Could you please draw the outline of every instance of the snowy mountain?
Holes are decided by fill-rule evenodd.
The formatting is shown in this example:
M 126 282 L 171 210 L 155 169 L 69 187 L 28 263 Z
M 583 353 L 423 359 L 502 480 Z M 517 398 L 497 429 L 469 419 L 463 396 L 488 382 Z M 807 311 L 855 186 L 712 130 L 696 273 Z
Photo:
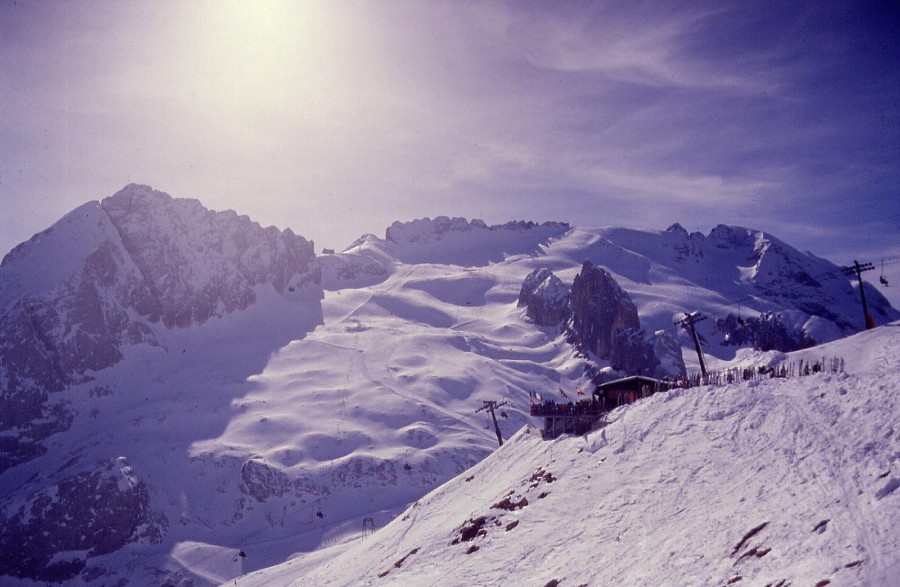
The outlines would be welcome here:
M 215 584 L 282 561 L 291 555 L 357 537 L 365 517 L 381 528 L 414 501 L 491 455 L 498 442 L 479 407 L 488 399 L 507 401 L 499 420 L 505 438 L 531 423 L 527 393 L 589 386 L 591 369 L 608 367 L 608 360 L 573 347 L 559 326 L 538 326 L 517 303 L 524 279 L 545 267 L 568 289 L 588 259 L 609 274 L 630 297 L 646 332 L 664 330 L 680 343 L 690 369 L 693 346 L 672 320 L 695 309 L 713 316 L 777 312 L 815 332 L 819 342 L 855 331 L 863 313 L 849 281 L 828 262 L 795 250 L 767 234 L 724 226 L 705 236 L 674 227 L 662 232 L 574 228 L 563 224 L 519 222 L 499 225 L 442 217 L 391 225 L 383 239 L 368 234 L 339 254 L 314 256 L 312 243 L 289 231 L 263 227 L 233 212 L 212 212 L 193 200 L 176 199 L 147 187 L 131 185 L 106 200 L 86 204 L 8 254 L 0 266 L 0 402 L 0 575 L 87 584 Z M 723 345 L 712 320 L 701 324 L 711 362 L 741 359 L 746 351 Z M 900 317 L 877 291 L 867 289 L 871 312 L 880 325 Z
M 604 427 L 584 436 L 542 440 L 538 430 L 525 426 L 506 444 L 471 469 L 416 501 L 401 516 L 371 536 L 294 559 L 235 581 L 239 587 L 270 585 L 723 585 L 852 585 L 883 587 L 900 584 L 900 442 L 896 427 L 900 417 L 900 322 L 816 349 L 825 355 L 846 359 L 847 371 L 664 392 L 611 412 Z M 817 354 L 808 351 L 774 360 L 818 360 Z
M 42 452 L 41 440 L 68 427 L 74 415 L 65 404 L 54 402 L 48 393 L 58 392 L 71 385 L 93 381 L 90 373 L 104 370 L 123 359 L 123 346 L 160 346 L 159 331 L 151 326 L 160 323 L 168 330 L 202 324 L 213 317 L 245 309 L 256 300 L 255 287 L 270 286 L 279 292 L 319 281 L 311 243 L 288 232 L 266 229 L 232 212 L 212 213 L 195 200 L 178 200 L 145 186 L 130 185 L 110 198 L 85 204 L 8 254 L 0 267 L 0 334 L 0 380 L 3 390 L 0 430 L 15 430 L 17 435 L 5 435 L 0 472 Z

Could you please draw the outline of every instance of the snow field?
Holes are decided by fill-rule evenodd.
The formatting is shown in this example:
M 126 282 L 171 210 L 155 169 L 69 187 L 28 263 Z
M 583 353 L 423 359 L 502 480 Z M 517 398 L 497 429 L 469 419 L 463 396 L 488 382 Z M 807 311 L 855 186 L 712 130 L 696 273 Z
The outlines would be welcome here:
M 765 381 L 761 383 L 700 388 L 662 393 L 611 413 L 607 426 L 588 435 L 543 441 L 537 431 L 527 427 L 485 460 L 423 498 L 371 539 L 358 542 L 328 561 L 306 566 L 301 556 L 289 566 L 285 565 L 246 576 L 237 585 L 374 584 L 494 585 L 543 584 L 557 578 L 562 584 L 677 585 L 771 584 L 892 586 L 900 576 L 900 537 L 896 532 L 900 518 L 900 444 L 895 427 L 900 418 L 896 356 L 881 370 Z M 827 350 L 862 359 L 870 347 L 895 346 L 900 336 L 894 326 L 829 345 Z M 487 518 L 469 540 L 459 539 L 483 516 Z M 513 507 L 497 507 L 506 497 Z

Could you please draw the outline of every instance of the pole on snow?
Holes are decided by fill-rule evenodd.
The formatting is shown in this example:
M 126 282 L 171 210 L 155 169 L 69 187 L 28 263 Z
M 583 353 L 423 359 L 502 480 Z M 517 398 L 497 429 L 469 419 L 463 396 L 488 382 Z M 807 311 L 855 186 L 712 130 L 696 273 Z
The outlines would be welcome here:
M 685 313 L 685 317 L 674 324 L 680 325 L 691 333 L 692 337 L 698 357 L 701 370 L 704 381 L 707 379 L 707 372 L 698 336 L 695 327 L 696 323 L 706 319 L 707 317 L 696 311 L 692 313 Z
M 868 311 L 866 298 L 865 297 L 862 276 L 862 272 L 874 269 L 874 265 L 870 262 L 861 264 L 855 260 L 853 266 L 845 267 L 841 267 L 841 271 L 846 275 L 851 277 L 855 274 L 858 279 L 864 315 L 865 329 L 871 329 L 875 327 L 874 322 Z
M 499 445 L 502 447 L 503 441 L 497 420 L 495 414 L 495 409 L 509 403 L 508 401 L 498 402 L 491 400 L 482 400 L 484 405 L 476 410 L 477 413 L 488 409 L 492 418 Z

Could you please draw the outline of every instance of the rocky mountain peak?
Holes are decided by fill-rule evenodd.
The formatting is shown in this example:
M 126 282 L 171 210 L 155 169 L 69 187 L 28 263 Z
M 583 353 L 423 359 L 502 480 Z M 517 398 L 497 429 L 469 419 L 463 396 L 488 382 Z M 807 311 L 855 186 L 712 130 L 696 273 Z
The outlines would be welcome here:
M 628 295 L 618 284 L 608 271 L 594 265 L 589 261 L 585 261 L 579 274 L 575 277 L 572 289 L 572 303 L 573 313 L 571 323 L 573 332 L 586 349 L 605 359 L 610 357 L 615 335 L 619 332 L 630 328 L 639 329 L 640 324 L 636 307 Z
M 679 222 L 674 223 L 666 229 L 666 232 L 671 233 L 679 234 L 686 238 L 688 235 L 687 231 Z
M 569 310 L 570 290 L 562 281 L 547 268 L 538 268 L 527 276 L 523 283 L 518 300 L 518 306 L 526 308 L 526 315 L 540 326 L 552 326 L 560 324 L 567 318 Z
M 0 470 L 41 453 L 40 440 L 68 426 L 71 418 L 64 404 L 51 405 L 48 394 L 88 379 L 87 372 L 103 370 L 122 359 L 121 346 L 128 344 L 159 345 L 155 324 L 172 329 L 201 324 L 214 317 L 246 308 L 256 300 L 256 288 L 267 285 L 279 292 L 298 287 L 318 286 L 320 275 L 312 243 L 290 231 L 266 228 L 232 211 L 218 212 L 208 210 L 197 200 L 175 198 L 146 186 L 130 184 L 109 198 L 81 206 L 7 255 L 0 270 L 0 380 L 4 387 L 0 402 L 0 433 L 18 427 L 17 440 L 6 443 L 0 453 Z
M 510 221 L 504 224 L 488 225 L 480 219 L 469 220 L 459 217 L 438 216 L 433 219 L 427 217 L 406 222 L 394 222 L 385 232 L 384 249 L 396 259 L 406 263 L 438 263 L 468 266 L 485 266 L 493 262 L 499 262 L 508 257 L 521 254 L 535 255 L 554 238 L 559 238 L 570 229 L 569 224 L 557 222 Z
M 628 375 L 640 374 L 659 378 L 685 376 L 685 367 L 679 346 L 672 336 L 663 331 L 648 334 L 641 329 L 636 307 L 628 295 L 618 284 L 609 272 L 586 260 L 571 289 L 547 268 L 537 268 L 525 278 L 518 299 L 518 307 L 525 307 L 527 316 L 538 326 L 553 326 L 565 322 L 569 335 L 569 341 L 584 351 L 593 353 L 602 359 L 608 359 L 615 370 Z M 592 366 L 588 371 L 597 371 Z
M 313 243 L 287 230 L 281 231 L 274 227 L 263 228 L 257 223 L 232 211 L 218 212 L 208 210 L 197 200 L 175 198 L 146 186 L 132 184 L 100 203 L 120 234 L 122 245 L 143 276 L 152 295 L 154 308 L 142 314 L 153 320 L 158 316 L 167 327 L 181 327 L 205 322 L 214 315 L 243 309 L 255 301 L 254 286 L 268 283 L 281 293 L 293 279 L 295 284 L 307 285 L 318 282 Z

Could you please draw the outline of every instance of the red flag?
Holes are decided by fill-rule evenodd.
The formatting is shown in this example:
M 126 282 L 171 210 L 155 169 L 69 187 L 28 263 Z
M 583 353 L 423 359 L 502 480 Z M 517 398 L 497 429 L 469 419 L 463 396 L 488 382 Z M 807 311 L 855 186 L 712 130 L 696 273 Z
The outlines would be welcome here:
M 561 395 L 566 398 L 568 397 L 564 390 L 560 387 L 559 390 Z
M 586 395 L 584 391 L 582 390 L 577 386 L 576 385 L 576 390 L 578 394 L 579 395 L 584 396 Z

